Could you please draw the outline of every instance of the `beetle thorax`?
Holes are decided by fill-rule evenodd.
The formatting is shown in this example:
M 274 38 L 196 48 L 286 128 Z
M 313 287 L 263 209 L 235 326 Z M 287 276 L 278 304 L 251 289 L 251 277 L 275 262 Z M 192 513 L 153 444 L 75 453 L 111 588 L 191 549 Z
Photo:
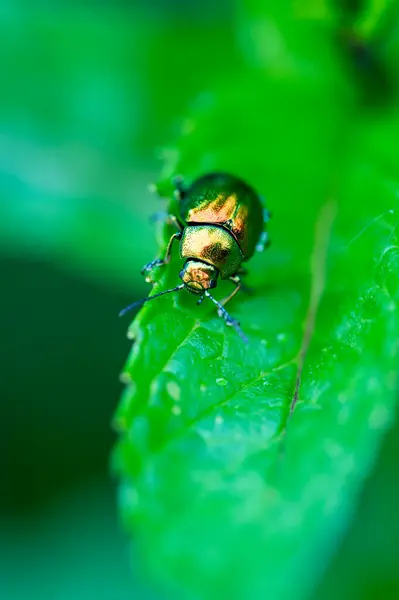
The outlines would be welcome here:
M 206 267 L 210 265 L 216 268 L 218 275 L 225 279 L 232 275 L 234 275 L 242 262 L 244 257 L 239 245 L 231 233 L 226 229 L 217 225 L 209 224 L 192 224 L 188 224 L 184 229 L 181 241 L 180 250 L 181 257 L 191 261 L 198 261 Z
M 188 260 L 180 273 L 180 276 L 187 289 L 192 293 L 201 294 L 207 290 L 216 287 L 218 275 L 218 270 L 213 266 L 198 260 Z

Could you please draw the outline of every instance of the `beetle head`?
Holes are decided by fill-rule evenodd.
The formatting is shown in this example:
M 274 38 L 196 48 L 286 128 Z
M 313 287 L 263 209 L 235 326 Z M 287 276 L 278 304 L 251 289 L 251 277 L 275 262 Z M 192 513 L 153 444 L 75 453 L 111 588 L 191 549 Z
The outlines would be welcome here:
M 217 269 L 213 266 L 198 260 L 188 260 L 185 264 L 179 275 L 188 290 L 189 291 L 196 294 L 202 294 L 207 290 L 214 288 L 217 284 L 217 280 L 219 273 Z

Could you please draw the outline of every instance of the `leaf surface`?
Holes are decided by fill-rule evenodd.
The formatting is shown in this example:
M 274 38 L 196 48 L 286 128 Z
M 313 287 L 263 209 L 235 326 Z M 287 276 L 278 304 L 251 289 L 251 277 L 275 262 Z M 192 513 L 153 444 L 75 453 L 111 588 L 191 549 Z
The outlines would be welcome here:
M 114 465 L 122 478 L 120 503 L 127 527 L 133 534 L 149 577 L 175 598 L 300 598 L 308 596 L 330 556 L 336 539 L 353 509 L 360 486 L 377 453 L 381 437 L 393 419 L 396 399 L 399 327 L 398 156 L 392 140 L 399 139 L 399 114 L 391 109 L 378 112 L 358 108 L 356 90 L 342 62 L 329 21 L 299 19 L 294 26 L 278 11 L 260 20 L 247 66 L 200 98 L 167 164 L 159 189 L 169 196 L 171 175 L 182 172 L 189 180 L 208 171 L 226 170 L 247 179 L 263 194 L 274 216 L 270 225 L 271 249 L 252 258 L 247 282 L 254 294 L 237 296 L 228 307 L 249 337 L 248 346 L 218 318 L 211 306 L 196 307 L 194 298 L 185 293 L 163 297 L 143 308 L 129 330 L 135 342 L 123 374 L 129 382 L 114 420 L 122 435 L 114 456 Z M 176 252 L 172 262 L 160 276 L 154 291 L 177 285 L 180 262 Z M 272 58 L 260 44 L 267 27 L 279 40 Z

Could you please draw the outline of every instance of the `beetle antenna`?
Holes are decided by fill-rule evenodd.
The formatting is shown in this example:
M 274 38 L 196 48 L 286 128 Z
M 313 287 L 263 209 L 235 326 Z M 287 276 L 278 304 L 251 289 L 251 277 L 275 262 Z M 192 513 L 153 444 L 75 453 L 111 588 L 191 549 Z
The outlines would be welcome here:
M 222 304 L 218 302 L 206 289 L 205 294 L 218 308 L 218 315 L 224 319 L 227 325 L 233 326 L 241 338 L 245 343 L 248 343 L 248 339 L 240 327 L 239 321 L 231 317 Z
M 176 291 L 182 290 L 185 286 L 185 284 L 180 284 L 174 288 L 164 291 L 154 295 L 135 302 L 125 307 L 125 308 L 120 311 L 119 316 L 120 317 L 124 316 L 126 313 L 135 308 L 142 305 L 147 302 L 155 299 L 163 295 Z

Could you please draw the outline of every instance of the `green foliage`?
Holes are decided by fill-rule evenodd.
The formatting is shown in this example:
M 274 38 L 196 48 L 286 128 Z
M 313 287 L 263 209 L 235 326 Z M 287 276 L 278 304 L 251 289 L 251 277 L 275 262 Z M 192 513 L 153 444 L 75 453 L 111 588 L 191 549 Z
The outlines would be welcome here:
M 399 425 L 397 419 L 395 427 L 390 430 L 384 440 L 382 451 L 378 459 L 378 466 L 373 472 L 362 492 L 362 496 L 345 542 L 328 568 L 327 572 L 315 593 L 314 598 L 323 598 L 323 600 L 333 600 L 337 593 L 337 582 L 339 582 L 340 599 L 351 600 L 355 598 L 373 599 L 382 596 L 386 598 L 394 598 L 398 597 L 399 583 L 397 572 L 397 558 L 396 543 L 399 533 L 399 520 L 395 517 L 399 500 L 399 490 L 394 477 L 396 473 L 399 447 Z
M 2 134 L 0 140 L 0 184 L 2 192 L 0 206 L 0 251 L 19 256 L 34 256 L 109 283 L 116 282 L 129 288 L 146 255 L 151 249 L 151 229 L 145 208 L 152 200 L 155 211 L 157 203 L 146 190 L 155 168 L 147 163 L 139 165 L 136 156 L 143 106 L 146 101 L 146 87 L 141 85 L 138 61 L 145 33 L 152 30 L 148 21 L 135 28 L 120 7 L 91 11 L 89 7 L 73 7 L 68 2 L 52 11 L 22 1 L 11 4 L 0 24 L 0 48 L 8 78 L 0 104 L 0 119 Z M 134 242 L 131 233 L 134 222 L 139 236 Z
M 233 72 L 228 64 L 211 90 L 198 99 L 167 162 L 159 190 L 170 196 L 170 176 L 180 172 L 190 179 L 212 170 L 225 170 L 246 178 L 265 196 L 272 213 L 270 250 L 251 259 L 248 283 L 254 294 L 241 294 L 228 306 L 250 339 L 248 345 L 222 323 L 210 305 L 198 307 L 190 295 L 166 296 L 144 307 L 129 330 L 135 342 L 123 374 L 129 383 L 114 420 L 122 435 L 114 456 L 114 466 L 122 478 L 120 503 L 126 526 L 135 538 L 146 572 L 173 598 L 300 598 L 308 596 L 326 565 L 352 511 L 363 480 L 376 456 L 383 434 L 393 421 L 396 400 L 399 327 L 398 165 L 399 113 L 387 87 L 385 98 L 369 96 L 363 79 L 353 79 L 353 48 L 339 36 L 339 21 L 326 8 L 312 11 L 312 2 L 295 18 L 270 4 L 266 11 L 258 2 L 246 2 L 236 35 L 246 63 Z M 177 256 L 159 277 L 155 292 L 178 283 Z
M 0 184 L 2 191 L 0 206 L 0 251 L 19 256 L 43 258 L 72 271 L 84 273 L 108 285 L 114 284 L 144 294 L 144 285 L 138 271 L 148 255 L 155 251 L 152 228 L 148 221 L 149 215 L 159 209 L 159 202 L 147 189 L 156 174 L 154 150 L 165 138 L 173 115 L 179 114 L 196 89 L 204 60 L 213 64 L 212 70 L 201 73 L 201 84 L 206 87 L 222 66 L 232 42 L 233 32 L 231 24 L 225 29 L 226 49 L 218 47 L 220 24 L 224 16 L 223 12 L 210 21 L 194 23 L 188 14 L 177 23 L 160 19 L 161 13 L 145 12 L 140 6 L 128 7 L 123 2 L 98 7 L 96 2 L 82 6 L 67 2 L 51 11 L 44 6 L 32 10 L 31 1 L 20 0 L 11 6 L 0 23 L 0 48 L 8 78 L 0 104 L 0 120 L 2 131 L 0 142 Z M 169 84 L 170 72 L 176 73 L 176 93 L 164 94 L 164 88 Z M 176 53 L 175 40 L 189 51 Z M 201 46 L 205 30 L 207 41 L 206 50 Z M 179 74 L 184 74 L 184 86 L 179 87 Z M 217 58 L 212 60 L 216 46 Z

